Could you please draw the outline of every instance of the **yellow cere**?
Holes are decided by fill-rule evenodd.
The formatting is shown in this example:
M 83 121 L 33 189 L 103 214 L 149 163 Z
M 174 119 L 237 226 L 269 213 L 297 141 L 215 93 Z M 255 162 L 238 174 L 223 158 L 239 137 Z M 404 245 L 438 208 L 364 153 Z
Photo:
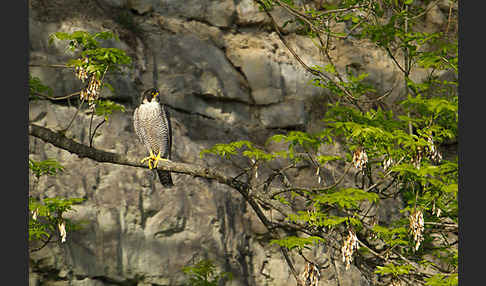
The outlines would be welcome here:
M 157 92 L 153 92 L 152 95 L 153 95 L 153 99 L 156 99 L 154 98 L 160 94 Z

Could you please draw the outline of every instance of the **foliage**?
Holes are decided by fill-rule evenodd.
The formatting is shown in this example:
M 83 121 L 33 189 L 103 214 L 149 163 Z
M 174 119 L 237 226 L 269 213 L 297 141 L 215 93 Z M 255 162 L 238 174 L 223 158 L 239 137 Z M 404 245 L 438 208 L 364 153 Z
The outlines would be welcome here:
M 286 248 L 290 250 L 295 250 L 293 249 L 301 250 L 304 248 L 310 249 L 311 248 L 307 246 L 315 244 L 320 241 L 324 241 L 324 239 L 320 237 L 311 236 L 309 237 L 304 237 L 288 236 L 282 239 L 277 239 L 271 240 L 270 244 L 276 244 Z
M 205 149 L 200 152 L 200 157 L 203 158 L 207 154 L 215 154 L 227 159 L 229 159 L 233 156 L 239 154 L 250 159 L 267 161 L 275 159 L 279 154 L 268 153 L 261 149 L 255 146 L 252 142 L 245 140 L 240 140 L 242 141 L 237 141 L 227 144 L 219 143 L 221 144 L 216 144 L 212 147 L 208 149 Z
M 29 159 L 29 168 L 33 173 L 36 177 L 37 179 L 43 175 L 54 175 L 64 170 L 64 167 L 61 165 L 54 159 L 48 159 L 41 161 L 36 161 Z
M 119 111 L 124 112 L 126 108 L 122 105 L 109 100 L 98 100 L 96 104 L 95 110 L 95 114 L 99 116 L 103 116 L 105 120 L 108 120 L 110 115 L 115 111 Z
M 131 58 L 122 50 L 115 48 L 107 48 L 101 46 L 102 42 L 99 40 L 111 40 L 113 39 L 119 41 L 119 39 L 113 32 L 109 31 L 91 33 L 84 31 L 75 31 L 71 33 L 57 32 L 50 35 L 49 43 L 51 44 L 56 40 L 69 41 L 67 49 L 72 52 L 81 51 L 80 56 L 82 59 L 89 58 L 88 64 L 79 59 L 68 61 L 68 65 L 83 67 L 92 73 L 96 73 L 99 78 L 106 68 L 110 68 L 117 72 L 122 65 L 129 65 L 131 62 Z
M 52 96 L 53 92 L 51 88 L 43 84 L 40 79 L 29 74 L 29 98 L 32 99 L 40 99 L 39 95 L 45 95 L 46 92 L 48 96 Z
M 271 136 L 267 142 L 282 142 L 285 147 L 279 150 L 269 149 L 267 145 L 258 147 L 248 140 L 218 144 L 201 152 L 201 156 L 211 154 L 227 159 L 239 157 L 257 160 L 259 168 L 273 170 L 267 177 L 260 176 L 260 181 L 249 181 L 251 191 L 259 200 L 269 192 L 276 194 L 267 196 L 274 201 L 264 207 L 272 206 L 286 216 L 287 228 L 292 230 L 288 236 L 270 242 L 289 250 L 300 252 L 321 243 L 325 243 L 347 252 L 342 256 L 362 255 L 362 261 L 380 275 L 401 279 L 406 276 L 402 282 L 416 281 L 420 284 L 433 285 L 457 285 L 457 247 L 445 237 L 457 237 L 458 209 L 458 159 L 444 153 L 445 146 L 457 144 L 458 136 L 458 99 L 456 79 L 441 80 L 439 74 L 451 73 L 457 78 L 458 51 L 456 35 L 442 31 L 430 32 L 419 28 L 428 9 L 418 1 L 394 1 L 346 0 L 331 4 L 324 3 L 315 9 L 310 6 L 303 7 L 295 1 L 279 0 L 258 1 L 261 10 L 268 12 L 278 6 L 294 18 L 282 24 L 297 23 L 300 34 L 313 38 L 327 60 L 325 66 L 312 66 L 312 84 L 325 89 L 330 98 L 323 119 L 327 127 L 318 132 L 292 131 Z M 368 80 L 369 74 L 349 67 L 339 68 L 329 52 L 330 43 L 344 39 L 366 41 L 379 47 L 400 72 L 403 82 L 404 98 L 391 109 L 381 102 L 388 94 L 377 95 L 379 89 Z M 319 178 L 312 187 L 298 187 L 288 179 L 283 168 L 274 169 L 286 159 L 293 169 L 301 162 L 307 163 L 307 171 Z M 382 200 L 401 197 L 400 216 L 384 224 L 377 215 Z M 320 180 L 320 173 L 327 166 L 347 166 L 344 175 L 354 175 L 354 186 L 350 187 L 344 179 L 337 178 L 331 183 L 325 184 Z M 410 76 L 416 68 L 427 69 L 428 76 L 419 82 Z M 366 245 L 365 251 L 353 253 L 355 241 L 351 230 L 356 230 L 360 245 Z M 331 147 L 338 142 L 344 147 L 337 152 L 323 152 Z M 335 32 L 343 22 L 346 27 L 345 32 Z M 282 212 L 282 206 L 291 207 L 291 211 Z M 336 240 L 336 232 L 341 233 L 342 241 Z M 277 184 L 272 184 L 276 178 L 284 178 Z M 416 265 L 422 265 L 427 271 L 420 270 Z
M 41 241 L 45 243 L 41 248 L 47 244 L 56 233 L 58 233 L 61 224 L 64 224 L 66 233 L 77 229 L 81 226 L 73 223 L 68 219 L 63 218 L 63 214 L 69 211 L 73 211 L 72 206 L 83 202 L 84 198 L 63 198 L 59 197 L 39 199 L 33 197 L 29 197 L 29 212 L 30 216 L 29 223 L 29 242 Z M 53 159 L 48 159 L 41 161 L 35 161 L 29 158 L 29 168 L 37 180 L 42 176 L 54 176 L 64 171 L 64 167 L 55 160 Z M 65 234 L 60 234 L 62 240 L 65 240 Z M 33 250 L 39 250 L 39 248 Z
M 93 115 L 102 116 L 106 122 L 115 111 L 125 111 L 124 106 L 109 100 L 103 99 L 99 96 L 102 88 L 107 87 L 114 94 L 114 89 L 105 79 L 106 74 L 112 72 L 121 72 L 122 68 L 131 64 L 131 58 L 121 49 L 101 46 L 107 41 L 114 40 L 119 41 L 118 37 L 110 31 L 91 33 L 84 31 L 75 31 L 71 33 L 59 32 L 53 33 L 48 40 L 51 45 L 55 40 L 68 41 L 67 50 L 73 57 L 76 53 L 78 57 L 67 62 L 67 66 L 74 68 L 75 77 L 88 84 L 78 93 L 73 94 L 79 94 L 81 100 L 87 100 L 93 110 Z M 62 242 L 66 241 L 67 233 L 80 228 L 80 223 L 74 223 L 62 216 L 67 212 L 74 211 L 73 206 L 83 202 L 84 198 L 64 198 L 60 197 L 39 199 L 29 196 L 29 209 L 30 213 L 29 228 L 29 242 L 31 242 L 31 251 L 41 250 L 58 233 Z M 54 159 L 49 159 L 41 161 L 35 161 L 29 158 L 29 168 L 35 178 L 33 185 L 37 188 L 37 183 L 42 176 L 54 176 L 64 171 L 64 167 Z M 56 99 L 51 88 L 43 84 L 39 78 L 29 75 L 30 99 L 36 99 L 40 97 L 51 99 Z M 90 144 L 96 134 L 90 134 Z M 40 247 L 33 247 L 40 242 Z M 91 133 L 91 121 L 89 128 Z
M 63 214 L 69 211 L 75 211 L 71 206 L 82 203 L 85 199 L 81 198 L 70 198 L 68 199 L 59 197 L 49 198 L 45 198 L 41 200 L 30 197 L 29 202 L 30 219 L 29 222 L 29 241 L 40 240 L 45 241 L 49 241 L 54 234 L 58 232 L 58 225 L 64 221 L 66 224 L 66 232 L 74 231 L 74 230 L 79 229 L 80 225 L 74 224 L 69 219 L 63 218 Z
M 61 32 L 57 32 L 50 35 L 49 44 L 57 40 L 64 41 L 68 41 L 67 50 L 72 54 L 78 54 L 77 58 L 72 59 L 67 62 L 67 66 L 74 68 L 75 74 L 82 82 L 88 81 L 88 85 L 80 92 L 80 99 L 87 99 L 91 106 L 96 106 L 96 104 L 104 104 L 103 110 L 108 110 L 108 107 L 116 107 L 103 115 L 111 114 L 113 110 L 122 109 L 99 98 L 99 93 L 105 86 L 113 93 L 114 89 L 105 79 L 105 74 L 113 72 L 122 72 L 122 68 L 131 65 L 131 59 L 124 51 L 117 48 L 105 47 L 102 46 L 102 41 L 113 40 L 119 41 L 118 37 L 110 31 L 91 33 L 84 31 L 75 31 L 71 33 Z
M 313 196 L 312 201 L 318 206 L 333 206 L 345 209 L 352 209 L 358 207 L 358 203 L 362 201 L 367 200 L 371 202 L 376 202 L 378 199 L 378 195 L 374 193 L 367 192 L 363 190 L 355 188 L 343 188 L 338 191 L 334 192 L 324 192 L 318 195 Z
M 188 281 L 183 285 L 194 286 L 212 286 L 221 285 L 220 282 L 223 281 L 227 281 L 232 279 L 232 274 L 228 272 L 218 272 L 215 265 L 211 260 L 207 259 L 203 259 L 197 263 L 193 266 L 189 266 L 183 267 L 182 272 L 188 277 Z
M 429 278 L 425 278 L 425 285 L 434 286 L 451 286 L 458 285 L 458 276 L 457 272 L 449 275 L 440 274 L 437 274 Z
M 383 266 L 377 266 L 377 271 L 376 269 L 375 273 L 383 275 L 386 275 L 390 274 L 396 276 L 402 275 L 409 274 L 412 269 L 413 271 L 413 267 L 410 265 L 395 265 L 391 263 Z

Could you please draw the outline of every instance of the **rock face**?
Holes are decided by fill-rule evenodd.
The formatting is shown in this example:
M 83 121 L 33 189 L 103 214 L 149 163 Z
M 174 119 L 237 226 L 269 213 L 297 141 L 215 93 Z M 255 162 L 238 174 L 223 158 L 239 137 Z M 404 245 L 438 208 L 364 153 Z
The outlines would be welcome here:
M 125 105 L 127 112 L 114 113 L 108 122 L 101 126 L 94 141 L 95 148 L 142 157 L 146 156 L 144 148 L 138 143 L 132 124 L 132 114 L 140 91 L 154 85 L 165 95 L 162 99 L 169 107 L 173 122 L 173 160 L 217 167 L 236 175 L 238 170 L 234 165 L 210 156 L 201 159 L 198 152 L 215 144 L 245 139 L 262 142 L 277 130 L 298 128 L 308 130 L 318 125 L 327 92 L 309 84 L 311 78 L 290 55 L 275 34 L 262 31 L 256 26 L 269 21 L 251 0 L 189 0 L 147 0 L 49 1 L 33 0 L 29 2 L 30 60 L 32 64 L 61 64 L 68 60 L 63 43 L 48 44 L 49 34 L 59 31 L 71 32 L 75 30 L 99 31 L 109 29 L 120 35 L 121 42 L 113 42 L 113 46 L 125 50 L 133 59 L 133 67 L 127 73 L 111 76 L 109 80 L 116 90 L 115 94 L 105 92 L 104 96 Z M 95 162 L 74 155 L 30 136 L 29 157 L 36 160 L 55 158 L 67 169 L 64 173 L 37 181 L 30 177 L 31 195 L 42 197 L 84 197 L 88 200 L 68 215 L 83 225 L 82 229 L 68 234 L 68 241 L 64 244 L 52 244 L 30 255 L 29 285 L 77 285 L 82 286 L 121 285 L 180 285 L 185 280 L 181 268 L 205 258 L 211 258 L 221 270 L 231 272 L 234 278 L 229 285 L 283 285 L 295 282 L 279 250 L 269 245 L 265 229 L 252 210 L 238 193 L 220 183 L 173 173 L 175 188 L 164 189 L 148 170 Z M 385 59 L 384 54 L 375 48 L 344 43 L 333 50 L 339 68 L 354 64 L 370 72 L 370 81 L 378 85 L 382 92 L 398 85 L 398 73 L 384 73 L 393 63 Z M 66 126 L 77 110 L 70 103 L 56 104 L 45 101 L 30 102 L 29 119 L 42 126 L 58 129 Z M 29 72 L 51 87 L 56 95 L 65 95 L 79 90 L 81 85 L 70 70 L 35 66 Z M 353 266 L 345 272 L 342 264 L 337 260 L 335 266 L 323 269 L 320 285 L 370 285 L 367 279 Z M 287 40 L 309 65 L 324 65 L 312 40 L 290 33 Z M 80 112 L 67 135 L 86 144 L 90 115 Z M 440 9 L 430 11 L 431 21 L 437 24 L 441 21 Z M 329 260 L 325 251 L 310 254 L 324 261 Z M 282 24 L 287 16 L 277 10 L 274 17 Z M 298 272 L 305 266 L 299 257 L 294 257 Z M 400 88 L 396 88 L 390 96 L 391 102 L 400 96 Z

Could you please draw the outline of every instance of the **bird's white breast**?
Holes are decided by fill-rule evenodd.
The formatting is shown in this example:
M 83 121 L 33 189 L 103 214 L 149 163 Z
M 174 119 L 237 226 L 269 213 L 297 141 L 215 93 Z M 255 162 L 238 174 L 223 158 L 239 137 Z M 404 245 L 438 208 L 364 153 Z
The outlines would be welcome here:
M 166 146 L 168 141 L 167 135 L 168 135 L 167 127 L 162 117 L 162 109 L 161 105 L 157 102 L 151 102 L 147 103 L 144 103 L 139 106 L 138 115 L 138 119 L 140 123 L 140 128 L 144 129 L 141 136 L 145 137 L 142 140 L 148 144 L 147 148 L 157 153 L 160 149 L 163 153 L 162 155 L 166 155 L 167 150 Z

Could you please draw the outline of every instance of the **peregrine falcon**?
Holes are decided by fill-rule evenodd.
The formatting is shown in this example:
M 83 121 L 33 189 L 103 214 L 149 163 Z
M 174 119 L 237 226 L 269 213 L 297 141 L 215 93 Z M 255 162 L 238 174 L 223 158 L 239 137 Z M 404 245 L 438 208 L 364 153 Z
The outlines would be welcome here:
M 171 160 L 172 133 L 170 117 L 166 107 L 160 103 L 160 96 L 159 91 L 155 88 L 151 88 L 142 93 L 139 107 L 136 108 L 133 115 L 134 125 L 134 129 L 140 140 L 150 154 L 150 156 L 143 159 L 142 162 L 148 161 L 149 168 L 152 169 L 157 167 L 158 160 Z M 163 171 L 156 169 L 160 181 L 164 187 L 168 187 L 173 186 L 171 175 L 169 171 Z

